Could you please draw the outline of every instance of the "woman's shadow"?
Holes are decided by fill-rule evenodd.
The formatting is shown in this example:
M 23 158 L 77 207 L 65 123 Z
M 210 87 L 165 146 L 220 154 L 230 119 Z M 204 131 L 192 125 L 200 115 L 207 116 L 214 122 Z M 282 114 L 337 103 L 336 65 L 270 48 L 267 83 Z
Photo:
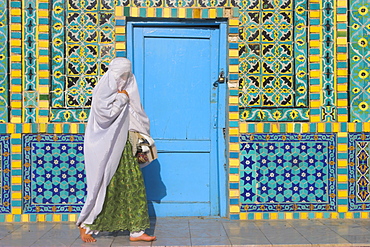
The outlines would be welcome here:
M 150 224 L 151 224 L 150 228 L 146 231 L 149 235 L 153 235 L 156 223 L 157 216 L 156 215 L 154 204 L 159 204 L 163 198 L 167 195 L 166 187 L 162 180 L 161 175 L 161 162 L 157 159 L 150 164 L 142 169 L 145 185 L 147 197 L 148 205 L 148 209 L 150 217 Z

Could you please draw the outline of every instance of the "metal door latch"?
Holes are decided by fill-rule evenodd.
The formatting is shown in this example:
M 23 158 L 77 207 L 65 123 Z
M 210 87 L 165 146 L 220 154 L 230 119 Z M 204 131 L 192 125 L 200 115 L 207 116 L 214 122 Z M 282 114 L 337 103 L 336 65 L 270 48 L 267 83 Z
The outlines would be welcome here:
M 213 84 L 214 87 L 218 87 L 218 85 L 219 83 L 223 83 L 227 82 L 227 77 L 226 79 L 224 71 L 221 71 L 218 77 L 218 78 Z

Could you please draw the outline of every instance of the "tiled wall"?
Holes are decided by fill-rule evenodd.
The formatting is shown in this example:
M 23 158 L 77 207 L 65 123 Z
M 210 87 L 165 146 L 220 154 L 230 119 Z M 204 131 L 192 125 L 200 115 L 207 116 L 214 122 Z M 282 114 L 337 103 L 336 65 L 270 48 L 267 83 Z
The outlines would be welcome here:
M 370 4 L 368 0 L 224 0 L 149 0 L 145 1 L 101 0 L 70 1 L 58 0 L 9 0 L 0 2 L 0 43 L 5 45 L 0 46 L 0 110 L 1 180 L 0 221 L 75 221 L 83 202 L 85 188 L 82 151 L 83 135 L 91 101 L 92 89 L 114 56 L 126 56 L 126 17 L 204 19 L 228 18 L 228 63 L 229 81 L 228 110 L 228 204 L 228 213 L 231 219 L 248 219 L 367 218 L 370 207 L 369 181 L 370 125 L 369 103 L 370 97 L 370 51 L 368 41 L 370 33 Z

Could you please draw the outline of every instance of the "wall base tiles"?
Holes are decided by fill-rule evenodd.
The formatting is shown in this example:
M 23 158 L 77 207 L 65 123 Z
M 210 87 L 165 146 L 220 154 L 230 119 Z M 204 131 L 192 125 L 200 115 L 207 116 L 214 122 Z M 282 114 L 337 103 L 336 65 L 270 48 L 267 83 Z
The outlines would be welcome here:
M 22 198 L 23 198 L 23 209 L 24 213 L 78 213 L 82 208 L 86 191 L 85 174 L 83 158 L 83 135 L 72 135 L 66 134 L 62 135 L 42 134 L 25 134 L 23 138 L 24 153 L 23 158 L 23 176 L 24 186 Z
M 370 210 L 370 143 L 370 133 L 350 133 L 348 137 L 348 149 L 349 147 L 348 156 L 348 211 L 357 211 Z
M 240 194 L 241 212 L 278 212 L 321 211 L 336 211 L 337 207 L 336 202 L 336 135 L 328 133 L 324 134 L 244 134 L 240 136 L 240 166 L 239 170 L 240 180 Z

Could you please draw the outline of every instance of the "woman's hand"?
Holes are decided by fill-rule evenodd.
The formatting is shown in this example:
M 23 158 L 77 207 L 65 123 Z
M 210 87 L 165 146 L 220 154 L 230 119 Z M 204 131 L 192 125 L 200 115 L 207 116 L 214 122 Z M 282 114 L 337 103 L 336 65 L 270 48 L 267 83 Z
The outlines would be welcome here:
M 123 93 L 127 95 L 127 97 L 129 97 L 128 92 L 125 90 L 118 90 L 118 93 Z

